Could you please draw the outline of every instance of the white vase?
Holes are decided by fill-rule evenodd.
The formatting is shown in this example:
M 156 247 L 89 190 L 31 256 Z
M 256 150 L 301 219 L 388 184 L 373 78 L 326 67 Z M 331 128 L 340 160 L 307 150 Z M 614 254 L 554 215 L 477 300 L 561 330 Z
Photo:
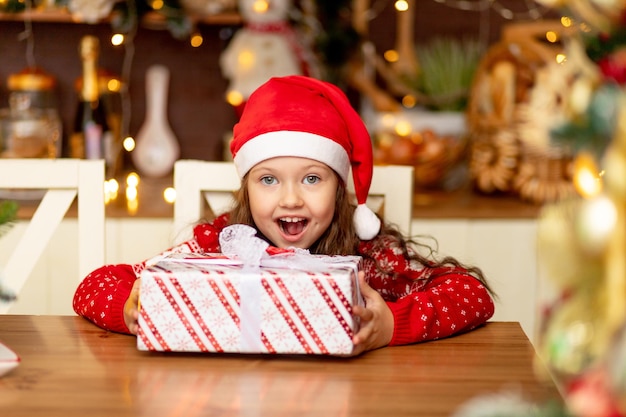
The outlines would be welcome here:
M 136 137 L 136 147 L 131 154 L 133 162 L 139 173 L 149 177 L 161 177 L 171 173 L 175 162 L 180 157 L 180 146 L 168 122 L 167 115 L 167 101 L 169 78 L 169 71 L 167 67 L 160 65 L 156 65 L 149 68 L 146 75 L 146 118 Z

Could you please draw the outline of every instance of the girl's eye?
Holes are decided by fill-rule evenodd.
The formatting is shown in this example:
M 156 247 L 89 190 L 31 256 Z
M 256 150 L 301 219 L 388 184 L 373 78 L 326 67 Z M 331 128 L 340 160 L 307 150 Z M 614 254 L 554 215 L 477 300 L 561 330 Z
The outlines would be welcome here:
M 261 178 L 261 182 L 266 185 L 271 185 L 276 183 L 276 178 L 272 176 L 265 176 Z
M 314 184 L 320 181 L 320 179 L 318 176 L 314 175 L 309 175 L 305 177 L 304 182 L 307 184 Z

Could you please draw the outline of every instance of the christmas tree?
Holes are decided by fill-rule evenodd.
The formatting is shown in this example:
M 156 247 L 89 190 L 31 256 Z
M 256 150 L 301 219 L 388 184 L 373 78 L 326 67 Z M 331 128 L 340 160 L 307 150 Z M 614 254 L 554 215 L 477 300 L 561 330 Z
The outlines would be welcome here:
M 626 416 L 626 1 L 568 0 L 541 0 L 543 4 L 561 8 L 563 15 L 561 22 L 573 30 L 571 36 L 563 40 L 566 52 L 559 62 L 569 85 L 562 95 L 567 110 L 565 120 L 555 121 L 551 133 L 551 142 L 575 151 L 572 178 L 577 192 L 574 197 L 556 203 L 544 205 L 538 221 L 538 258 L 551 294 L 542 312 L 542 327 L 539 332 L 537 348 L 539 359 L 537 369 L 541 376 L 556 381 L 563 394 L 563 406 L 553 407 L 529 403 L 517 396 L 493 394 L 501 400 L 485 402 L 483 397 L 471 401 L 453 417 L 528 416 L 618 417 Z

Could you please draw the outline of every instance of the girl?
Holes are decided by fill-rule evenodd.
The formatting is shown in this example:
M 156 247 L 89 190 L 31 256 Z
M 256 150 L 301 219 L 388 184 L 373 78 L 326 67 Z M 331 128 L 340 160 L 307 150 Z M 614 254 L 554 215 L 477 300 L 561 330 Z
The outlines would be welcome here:
M 364 124 L 343 93 L 337 87 L 316 79 L 300 76 L 271 78 L 251 95 L 239 122 L 235 125 L 230 150 L 242 183 L 233 210 L 211 221 L 196 225 L 192 239 L 149 260 L 133 265 L 110 265 L 99 268 L 86 277 L 76 291 L 73 303 L 74 311 L 101 327 L 112 331 L 137 334 L 139 277 L 143 269 L 170 252 L 219 252 L 219 232 L 230 224 L 246 224 L 255 228 L 259 236 L 278 248 L 294 247 L 307 249 L 313 254 L 362 256 L 364 267 L 359 279 L 366 306 L 353 306 L 353 313 L 360 319 L 361 327 L 353 340 L 355 354 L 389 345 L 407 344 L 442 338 L 473 329 L 493 317 L 494 307 L 490 289 L 478 268 L 466 268 L 452 258 L 436 261 L 420 254 L 415 243 L 404 239 L 393 225 L 384 224 L 365 204 L 373 171 L 371 140 Z M 346 188 L 351 168 L 357 203 L 355 209 Z

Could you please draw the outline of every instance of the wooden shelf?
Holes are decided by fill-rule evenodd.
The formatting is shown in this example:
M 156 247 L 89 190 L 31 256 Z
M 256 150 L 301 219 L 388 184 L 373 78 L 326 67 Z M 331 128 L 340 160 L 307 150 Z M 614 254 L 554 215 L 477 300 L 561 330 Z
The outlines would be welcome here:
M 35 22 L 51 22 L 56 23 L 73 22 L 71 15 L 65 9 L 54 9 L 52 10 L 38 10 L 15 13 L 0 12 L 0 21 L 25 21 L 29 20 Z
M 413 199 L 413 219 L 480 219 L 484 220 L 491 219 L 534 219 L 538 217 L 542 206 L 521 200 L 518 196 L 510 195 L 490 195 L 480 194 L 470 189 L 461 189 L 454 191 L 439 191 L 433 190 L 416 192 Z
M 0 12 L 0 21 L 24 21 L 29 20 L 33 22 L 66 23 L 87 24 L 86 22 L 75 19 L 66 9 L 46 9 L 40 10 L 25 11 L 18 13 L 4 13 Z M 242 17 L 235 11 L 231 11 L 212 15 L 204 15 L 190 14 L 190 17 L 194 23 L 213 25 L 238 25 L 242 23 Z M 157 26 L 163 23 L 165 18 L 157 12 L 149 12 L 142 18 L 142 24 L 151 27 Z M 105 19 L 101 23 L 105 23 L 109 21 Z

